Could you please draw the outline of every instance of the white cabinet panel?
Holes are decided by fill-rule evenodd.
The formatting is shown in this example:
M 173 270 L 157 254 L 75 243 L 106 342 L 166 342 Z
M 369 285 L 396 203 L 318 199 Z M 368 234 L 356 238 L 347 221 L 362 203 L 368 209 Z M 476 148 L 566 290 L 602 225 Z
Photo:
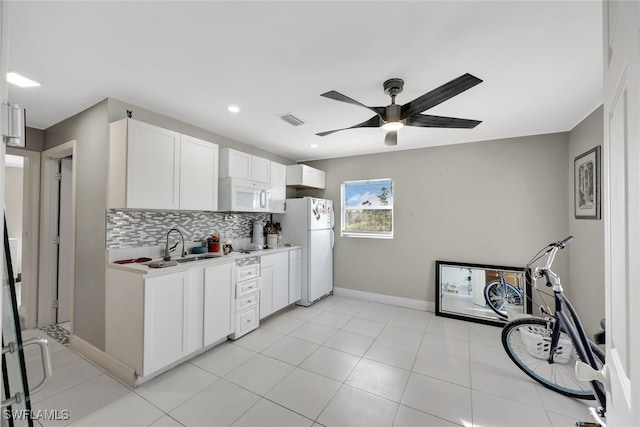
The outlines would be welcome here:
M 286 185 L 297 188 L 311 188 L 324 189 L 326 185 L 326 174 L 324 171 L 302 164 L 298 164 L 296 165 L 288 165 L 286 173 Z
M 289 263 L 287 250 L 267 255 L 261 257 L 260 301 L 260 317 L 261 319 L 285 307 L 289 304 Z
M 234 332 L 235 311 L 234 296 L 234 273 L 235 265 L 231 263 L 206 268 L 204 272 L 204 346 L 207 346 L 225 337 Z
M 276 213 L 285 213 L 286 191 L 286 176 L 287 166 L 273 161 L 271 163 L 271 179 L 272 191 L 271 212 Z
M 252 155 L 232 149 L 225 148 L 221 150 L 220 167 L 220 177 L 233 177 L 247 180 L 251 180 L 252 162 Z
M 290 304 L 300 300 L 301 298 L 302 265 L 302 248 L 289 251 L 289 302 Z
M 218 194 L 218 145 L 132 119 L 123 119 L 110 124 L 110 134 L 107 194 L 107 208 L 124 208 L 186 210 L 217 210 Z
M 178 191 L 179 173 L 180 135 L 176 132 L 133 120 L 129 120 L 127 142 L 127 164 L 126 207 L 149 209 L 153 208 L 162 209 L 178 209 L 179 205 Z
M 188 292 L 188 275 L 182 272 L 151 278 L 144 281 L 144 340 L 143 375 L 147 375 L 178 360 L 187 354 L 188 345 L 185 327 L 185 317 L 187 312 Z
M 204 210 L 213 211 L 217 210 L 218 196 L 218 145 L 185 135 L 181 135 L 180 172 L 180 210 Z
M 257 305 L 252 308 L 237 313 L 236 318 L 236 330 L 235 334 L 236 338 L 238 338 L 250 331 L 258 327 L 259 322 L 258 315 L 258 307 Z
M 251 173 L 251 180 L 264 183 L 271 183 L 271 162 L 270 160 L 255 156 L 252 156 Z
M 274 275 L 274 266 L 265 266 L 263 265 L 261 269 L 261 277 L 259 282 L 260 294 L 260 320 L 274 312 L 273 301 Z
M 233 149 L 229 148 L 223 148 L 220 152 L 220 177 L 227 177 L 236 178 L 270 184 L 271 164 L 270 160 L 266 159 Z

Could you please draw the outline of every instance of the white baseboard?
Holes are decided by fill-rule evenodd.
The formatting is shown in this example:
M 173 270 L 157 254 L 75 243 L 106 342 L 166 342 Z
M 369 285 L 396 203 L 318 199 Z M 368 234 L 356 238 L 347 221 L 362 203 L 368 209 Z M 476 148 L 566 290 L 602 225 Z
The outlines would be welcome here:
M 75 335 L 70 335 L 70 347 L 74 350 L 99 367 L 106 371 L 116 379 L 131 388 L 135 388 L 137 384 L 137 376 L 134 369 L 113 358 L 106 353 L 89 343 Z
M 435 312 L 435 303 L 427 301 L 418 300 L 401 297 L 386 295 L 338 287 L 334 287 L 333 291 L 334 295 L 339 296 L 360 299 L 368 301 L 404 307 L 424 311 Z

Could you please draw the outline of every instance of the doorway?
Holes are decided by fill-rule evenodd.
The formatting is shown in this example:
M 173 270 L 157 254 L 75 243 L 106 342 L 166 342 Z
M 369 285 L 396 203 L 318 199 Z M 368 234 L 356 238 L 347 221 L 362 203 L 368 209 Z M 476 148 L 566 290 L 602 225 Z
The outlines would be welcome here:
M 71 141 L 43 152 L 41 233 L 40 248 L 40 288 L 38 294 L 38 326 L 42 327 L 57 324 L 72 332 L 73 324 L 73 299 L 75 261 L 75 141 Z
M 19 277 L 20 295 L 18 299 L 20 323 L 23 328 L 28 329 L 36 327 L 37 321 L 38 283 L 38 274 L 39 266 L 38 257 L 40 209 L 40 181 L 41 153 L 12 147 L 6 147 L 6 155 L 12 156 L 5 166 L 5 193 L 10 194 L 6 198 L 5 203 L 8 214 L 9 237 L 15 239 L 17 254 L 12 253 L 12 259 L 16 259 L 16 279 Z

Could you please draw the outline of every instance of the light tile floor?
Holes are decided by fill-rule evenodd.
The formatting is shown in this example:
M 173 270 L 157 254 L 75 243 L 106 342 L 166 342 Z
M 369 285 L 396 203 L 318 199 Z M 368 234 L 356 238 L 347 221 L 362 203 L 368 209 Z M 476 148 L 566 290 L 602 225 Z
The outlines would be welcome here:
M 260 328 L 234 342 L 229 341 L 132 390 L 124 386 L 67 348 L 51 340 L 54 376 L 45 389 L 33 397 L 33 410 L 68 410 L 70 420 L 37 420 L 35 425 L 112 426 L 373 426 L 462 426 L 467 427 L 520 426 L 574 426 L 576 420 L 590 420 L 585 402 L 568 398 L 539 386 L 516 368 L 502 349 L 499 328 L 439 317 L 431 313 L 336 296 L 331 296 L 308 308 L 294 307 L 276 315 L 262 323 Z M 31 380 L 36 382 L 41 375 L 37 351 L 29 350 L 26 358 Z M 37 335 L 40 331 L 26 331 L 25 337 Z

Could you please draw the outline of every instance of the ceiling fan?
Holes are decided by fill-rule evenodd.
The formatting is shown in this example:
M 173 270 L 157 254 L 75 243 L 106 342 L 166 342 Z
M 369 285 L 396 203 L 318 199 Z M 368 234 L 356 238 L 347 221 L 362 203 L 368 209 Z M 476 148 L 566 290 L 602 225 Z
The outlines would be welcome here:
M 322 94 L 321 96 L 335 100 L 363 107 L 372 111 L 377 114 L 366 121 L 350 127 L 317 133 L 318 136 L 325 136 L 338 131 L 356 128 L 381 127 L 388 132 L 385 137 L 385 144 L 391 146 L 397 145 L 397 131 L 404 126 L 448 128 L 474 128 L 482 121 L 422 114 L 421 113 L 469 89 L 482 82 L 479 78 L 467 73 L 403 105 L 395 104 L 395 98 L 403 89 L 404 81 L 396 77 L 385 81 L 383 85 L 385 93 L 391 96 L 391 104 L 385 107 L 369 107 L 336 91 L 330 91 Z

